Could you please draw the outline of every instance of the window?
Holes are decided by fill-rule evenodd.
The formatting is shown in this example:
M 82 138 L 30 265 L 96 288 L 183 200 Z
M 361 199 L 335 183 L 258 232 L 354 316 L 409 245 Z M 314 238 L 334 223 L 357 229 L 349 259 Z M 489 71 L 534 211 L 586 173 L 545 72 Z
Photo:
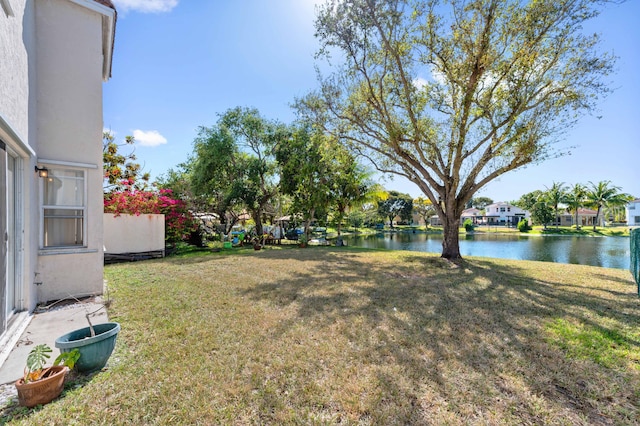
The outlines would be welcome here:
M 50 169 L 48 177 L 43 179 L 43 201 L 42 206 L 43 228 L 43 247 L 47 248 L 85 246 L 85 218 L 86 214 L 85 191 L 85 172 L 81 170 L 57 169 Z
M 500 212 L 505 212 L 505 207 L 500 207 Z

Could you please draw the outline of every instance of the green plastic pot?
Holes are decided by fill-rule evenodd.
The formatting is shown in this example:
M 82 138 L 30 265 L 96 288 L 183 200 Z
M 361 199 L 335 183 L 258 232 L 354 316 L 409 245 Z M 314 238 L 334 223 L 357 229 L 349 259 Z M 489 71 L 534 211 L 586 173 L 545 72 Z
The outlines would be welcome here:
M 55 343 L 55 347 L 60 349 L 61 352 L 69 352 L 76 348 L 80 351 L 80 357 L 73 368 L 79 372 L 87 373 L 102 369 L 106 364 L 115 346 L 117 335 L 120 330 L 120 324 L 112 322 L 94 325 L 95 336 L 91 337 L 90 327 L 79 329 L 66 334 L 56 339 Z

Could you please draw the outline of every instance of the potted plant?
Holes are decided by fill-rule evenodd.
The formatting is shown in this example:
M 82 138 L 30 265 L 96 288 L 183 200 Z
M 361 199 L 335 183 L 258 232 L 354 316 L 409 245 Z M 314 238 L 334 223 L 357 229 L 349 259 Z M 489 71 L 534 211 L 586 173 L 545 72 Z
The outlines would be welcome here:
M 34 347 L 30 352 L 27 358 L 23 376 L 14 383 L 17 390 L 19 405 L 31 408 L 37 405 L 48 403 L 60 395 L 63 389 L 64 379 L 69 368 L 73 368 L 81 355 L 77 350 L 61 353 L 55 360 L 52 366 L 45 368 L 46 363 L 50 356 L 52 350 L 47 344 L 41 344 Z
M 299 243 L 299 247 L 303 248 L 307 247 L 308 239 L 306 233 L 301 233 L 303 234 L 300 234 L 298 239 Z
M 262 246 L 262 240 L 258 237 L 257 236 L 252 239 L 252 242 L 254 250 L 261 250 Z
M 92 325 L 89 320 L 89 326 L 81 329 L 75 330 L 56 339 L 55 346 L 62 352 L 69 352 L 77 349 L 81 355 L 79 360 L 75 365 L 75 370 L 81 373 L 89 373 L 103 368 L 106 364 L 115 346 L 117 335 L 121 328 L 119 324 L 114 322 Z

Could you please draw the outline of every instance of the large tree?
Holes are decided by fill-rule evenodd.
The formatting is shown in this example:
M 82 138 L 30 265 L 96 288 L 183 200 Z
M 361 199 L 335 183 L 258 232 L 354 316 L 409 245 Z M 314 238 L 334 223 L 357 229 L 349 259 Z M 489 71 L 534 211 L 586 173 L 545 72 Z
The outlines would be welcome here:
M 530 212 L 534 224 L 539 224 L 543 225 L 545 230 L 547 229 L 547 225 L 553 220 L 554 215 L 554 211 L 548 204 L 546 193 L 540 190 L 535 190 L 535 191 L 522 195 L 519 200 L 513 202 L 514 205 Z
M 390 227 L 393 228 L 393 220 L 397 215 L 402 220 L 409 222 L 411 219 L 413 208 L 413 200 L 411 196 L 397 191 L 390 191 L 388 196 L 385 200 L 378 202 L 378 212 L 381 216 L 389 219 Z
M 257 235 L 263 235 L 262 218 L 266 208 L 278 192 L 278 187 L 276 179 L 276 161 L 272 154 L 273 148 L 278 140 L 286 137 L 288 133 L 284 127 L 262 117 L 257 109 L 236 107 L 225 112 L 219 120 L 219 126 L 229 131 L 234 138 L 236 144 L 242 154 L 236 158 L 243 171 L 240 197 L 255 223 Z
M 330 146 L 330 150 L 326 152 L 325 161 L 328 161 L 330 178 L 328 187 L 330 191 L 330 208 L 333 214 L 333 220 L 336 225 L 338 238 L 341 236 L 342 223 L 349 209 L 361 205 L 369 200 L 372 192 L 377 188 L 370 179 L 371 173 L 363 167 L 349 151 L 335 141 Z
M 240 152 L 231 134 L 227 129 L 215 126 L 210 128 L 204 127 L 199 128 L 198 135 L 194 142 L 194 154 L 189 163 L 191 185 L 194 196 L 201 200 L 208 210 L 213 211 L 219 218 L 221 225 L 221 233 L 228 234 L 237 221 L 240 213 L 240 195 L 243 188 L 242 184 L 244 172 L 239 160 Z
M 224 227 L 223 232 L 228 233 L 237 221 L 241 207 L 249 211 L 255 223 L 258 235 L 263 234 L 262 219 L 265 208 L 277 193 L 276 172 L 276 164 L 271 152 L 277 139 L 283 136 L 280 126 L 263 118 L 256 109 L 236 107 L 223 113 L 214 127 L 200 127 L 198 136 L 194 142 L 194 155 L 189 167 L 194 195 L 200 200 L 205 199 L 220 219 Z
M 460 258 L 458 231 L 461 211 L 477 191 L 502 174 L 562 154 L 552 146 L 580 115 L 593 109 L 598 98 L 609 90 L 602 82 L 613 66 L 613 56 L 598 51 L 599 35 L 585 35 L 581 25 L 598 14 L 599 0 L 514 1 L 506 0 L 448 1 L 426 0 L 331 0 L 318 11 L 316 33 L 321 45 L 320 54 L 337 56 L 342 63 L 334 73 L 320 79 L 321 89 L 297 101 L 298 109 L 372 161 L 378 171 L 400 175 L 417 185 L 433 205 L 444 226 L 442 257 L 452 259 Z
M 493 199 L 492 199 L 488 197 L 474 197 L 469 201 L 470 205 L 469 207 L 473 207 L 478 209 L 480 210 L 484 210 L 488 205 L 493 204 Z
M 322 134 L 314 131 L 308 126 L 302 124 L 292 128 L 289 137 L 278 141 L 274 148 L 275 157 L 280 169 L 280 189 L 283 194 L 291 197 L 290 213 L 294 215 L 301 213 L 305 224 L 305 234 L 309 235 L 309 226 L 316 218 L 318 213 L 327 213 L 331 200 L 331 165 L 327 154 L 331 149 L 326 145 L 331 142 Z

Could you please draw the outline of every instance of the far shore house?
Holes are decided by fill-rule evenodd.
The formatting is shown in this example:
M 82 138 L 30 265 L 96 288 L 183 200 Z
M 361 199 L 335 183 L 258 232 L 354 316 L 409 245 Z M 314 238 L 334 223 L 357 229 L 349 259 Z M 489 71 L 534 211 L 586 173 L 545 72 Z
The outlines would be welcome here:
M 110 0 L 0 0 L 0 188 L 0 230 L 6 238 L 1 250 L 0 317 L 0 348 L 7 348 L 38 303 L 67 298 L 101 294 L 103 290 L 103 209 L 102 172 L 103 84 L 110 78 L 116 19 L 116 12 Z
M 516 226 L 519 221 L 523 218 L 530 222 L 530 213 L 508 203 L 503 202 L 499 202 L 486 206 L 484 215 L 480 209 L 472 208 L 464 210 L 461 215 L 460 222 L 461 227 L 466 219 L 471 219 L 475 225 L 504 226 Z M 430 226 L 443 226 L 438 216 L 435 215 L 430 218 Z
M 627 226 L 640 226 L 640 199 L 636 199 L 626 204 L 625 210 L 627 221 Z
M 486 206 L 485 210 L 484 221 L 483 223 L 489 225 L 497 225 L 516 226 L 520 220 L 523 218 L 530 222 L 530 213 L 527 211 L 505 202 L 498 202 Z
M 577 223 L 579 227 L 586 226 L 593 226 L 596 220 L 597 211 L 589 209 L 583 208 L 579 208 L 577 214 Z M 563 214 L 559 215 L 559 226 L 565 226 L 569 227 L 575 225 L 576 214 L 568 212 Z M 601 226 L 604 222 L 603 218 L 604 214 L 602 212 L 598 218 L 597 226 Z M 554 221 L 551 225 L 557 225 Z
M 472 221 L 474 225 L 482 223 L 482 218 L 483 216 L 482 211 L 476 208 L 474 208 L 464 209 L 461 215 L 461 221 L 462 225 L 468 218 Z

